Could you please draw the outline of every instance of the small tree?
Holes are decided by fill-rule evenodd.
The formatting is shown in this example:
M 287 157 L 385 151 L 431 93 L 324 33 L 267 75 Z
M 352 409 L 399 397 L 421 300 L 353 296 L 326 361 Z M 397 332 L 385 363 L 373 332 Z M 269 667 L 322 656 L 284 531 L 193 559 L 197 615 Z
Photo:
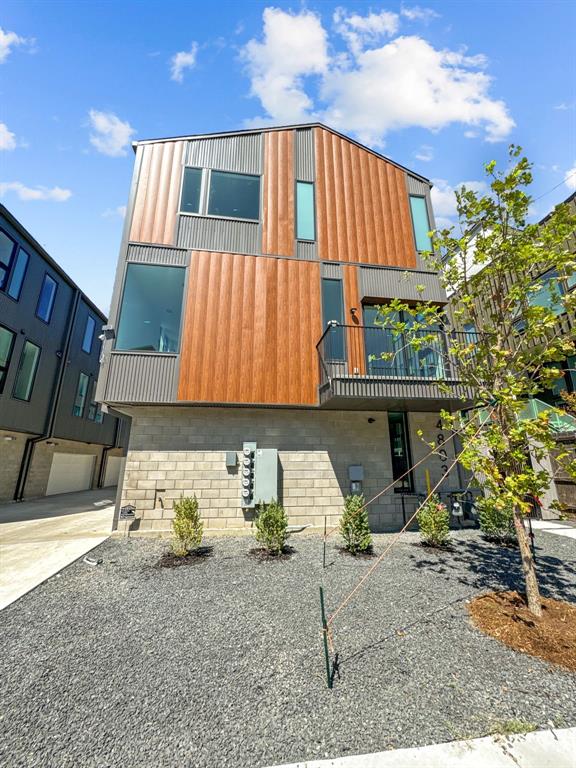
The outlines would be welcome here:
M 365 507 L 365 500 L 363 495 L 348 495 L 345 499 L 344 509 L 340 522 L 340 533 L 345 543 L 345 548 L 352 554 L 369 551 L 372 546 L 372 535 L 370 529 L 367 511 Z
M 576 308 L 576 292 L 564 292 L 561 281 L 576 273 L 576 260 L 568 245 L 576 226 L 576 219 L 566 205 L 558 206 L 543 224 L 527 224 L 527 215 L 532 199 L 525 190 L 532 182 L 531 166 L 518 147 L 510 146 L 511 169 L 497 172 L 495 160 L 485 166 L 490 191 L 483 195 L 464 187 L 455 194 L 460 226 L 433 232 L 433 250 L 425 258 L 440 275 L 448 294 L 453 294 L 453 318 L 447 320 L 442 308 L 421 302 L 414 306 L 397 300 L 380 309 L 380 322 L 393 330 L 401 353 L 407 346 L 424 363 L 434 357 L 437 385 L 446 392 L 452 392 L 447 382 L 453 367 L 468 389 L 468 415 L 463 425 L 461 463 L 476 476 L 495 505 L 511 511 L 515 533 L 518 540 L 529 608 L 536 617 L 542 614 L 538 582 L 523 518 L 530 510 L 529 497 L 541 497 L 552 479 L 537 464 L 556 446 L 549 411 L 529 412 L 530 399 L 563 375 L 557 363 L 576 353 L 576 326 L 559 332 L 556 316 Z M 576 477 L 576 464 L 563 449 L 554 458 L 572 477 Z M 461 423 L 460 416 L 442 413 L 446 429 Z M 447 344 L 438 340 L 438 329 L 448 328 Z
M 183 557 L 191 550 L 197 548 L 201 544 L 203 533 L 203 523 L 200 517 L 196 495 L 192 497 L 182 497 L 174 503 L 175 516 L 172 523 L 172 527 L 174 536 L 173 545 L 173 551 L 178 556 Z
M 479 521 L 481 530 L 488 539 L 494 541 L 499 544 L 508 544 L 515 540 L 516 536 L 514 526 L 513 513 L 510 507 L 504 507 L 495 499 L 490 497 L 477 500 L 477 505 L 479 509 Z
M 288 537 L 288 519 L 283 506 L 276 500 L 272 499 L 271 503 L 260 505 L 259 511 L 255 521 L 257 541 L 262 544 L 269 554 L 276 556 L 280 555 L 285 548 Z
M 433 494 L 430 498 L 423 503 L 418 510 L 417 517 L 420 533 L 424 542 L 428 545 L 434 547 L 441 547 L 446 545 L 449 540 L 449 524 L 450 516 L 446 505 L 442 503 L 437 495 Z

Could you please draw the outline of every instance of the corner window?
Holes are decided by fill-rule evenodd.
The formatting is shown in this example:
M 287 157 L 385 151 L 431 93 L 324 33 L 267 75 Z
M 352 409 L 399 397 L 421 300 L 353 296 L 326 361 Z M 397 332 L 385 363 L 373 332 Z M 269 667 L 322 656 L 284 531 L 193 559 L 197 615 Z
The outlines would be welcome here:
M 0 290 L 4 290 L 7 284 L 13 256 L 16 248 L 16 242 L 5 233 L 4 231 L 0 230 Z
M 297 181 L 296 186 L 296 215 L 297 227 L 296 236 L 298 240 L 302 240 L 315 241 L 315 222 L 314 199 L 314 187 L 313 183 Z
M 44 322 L 49 323 L 51 318 L 57 288 L 57 284 L 50 275 L 45 274 L 36 309 L 36 316 Z
M 429 236 L 430 226 L 425 198 L 420 196 L 410 195 L 410 203 L 412 219 L 416 248 L 417 252 L 432 251 L 432 246 L 431 241 Z
M 20 359 L 13 391 L 13 397 L 20 400 L 29 401 L 31 397 L 38 365 L 40 354 L 40 347 L 27 340 L 24 345 Z
M 137 351 L 177 352 L 179 347 L 181 317 L 185 272 L 185 268 L 134 264 L 128 264 L 118 327 L 116 345 L 116 350 Z
M 208 214 L 218 216 L 258 221 L 260 205 L 260 180 L 258 176 L 247 175 L 218 171 L 210 171 L 210 184 L 208 204 Z
M 82 345 L 82 349 L 85 353 L 90 354 L 92 347 L 93 340 L 95 328 L 95 322 L 94 318 L 90 315 L 88 315 L 85 328 Z
M 89 377 L 87 374 L 80 372 L 77 387 L 76 395 L 73 408 L 73 415 L 81 418 L 83 414 L 87 396 L 89 381 Z
M 393 479 L 397 480 L 408 471 L 411 465 L 410 451 L 408 431 L 406 414 L 389 412 L 388 415 L 388 420 L 390 439 L 392 471 Z M 413 479 L 411 471 L 397 483 L 394 488 L 395 492 L 413 492 Z
M 190 213 L 200 213 L 200 203 L 202 179 L 202 169 L 186 167 L 184 170 L 182 191 L 180 209 L 181 212 Z
M 323 320 L 325 328 L 330 323 L 334 321 L 339 324 L 331 327 L 325 337 L 325 356 L 327 360 L 340 361 L 346 359 L 345 350 L 345 341 L 344 334 L 345 330 L 343 326 L 344 318 L 344 311 L 342 281 L 338 279 L 322 278 L 322 302 Z
M 29 259 L 29 255 L 21 248 L 20 248 L 17 255 L 12 273 L 8 287 L 7 293 L 9 296 L 17 301 L 19 300 L 22 287 Z
M 10 362 L 14 344 L 15 334 L 11 331 L 3 326 L 0 326 L 0 393 L 2 393 Z

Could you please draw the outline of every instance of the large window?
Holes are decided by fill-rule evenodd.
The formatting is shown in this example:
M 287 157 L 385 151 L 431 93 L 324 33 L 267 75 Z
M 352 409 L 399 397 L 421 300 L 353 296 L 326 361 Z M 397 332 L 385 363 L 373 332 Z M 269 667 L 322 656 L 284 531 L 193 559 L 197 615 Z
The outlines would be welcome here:
M 20 248 L 17 255 L 12 272 L 7 291 L 8 295 L 17 301 L 19 300 L 22 287 L 29 259 L 29 255 L 21 248 Z
M 184 171 L 180 210 L 181 212 L 192 213 L 200 213 L 200 201 L 202 181 L 202 169 L 186 167 Z
M 49 323 L 52 313 L 57 288 L 57 284 L 50 275 L 45 274 L 41 290 L 39 295 L 36 312 L 37 317 L 47 323 Z
M 0 290 L 5 290 L 7 283 L 13 256 L 16 248 L 16 242 L 9 237 L 4 231 L 0 230 Z
M 307 182 L 302 182 L 298 181 L 296 185 L 297 200 L 296 211 L 297 229 L 296 236 L 298 240 L 302 240 L 315 241 L 315 223 L 314 200 L 314 184 Z
M 10 363 L 14 342 L 15 336 L 13 332 L 3 326 L 0 326 L 0 394 L 3 390 L 5 381 Z
M 88 354 L 90 354 L 92 347 L 93 340 L 95 328 L 95 322 L 94 318 L 90 315 L 88 315 L 85 328 L 82 344 L 82 350 Z
M 40 355 L 40 347 L 27 340 L 23 348 L 15 381 L 13 392 L 14 398 L 26 401 L 30 400 L 32 393 Z
M 86 373 L 80 372 L 77 387 L 76 395 L 73 407 L 73 416 L 83 417 L 83 415 L 88 391 L 89 381 L 89 377 Z
M 391 458 L 393 479 L 397 480 L 407 473 L 411 465 L 410 450 L 406 414 L 389 412 L 388 417 L 391 451 Z M 394 488 L 395 492 L 409 492 L 413 491 L 413 482 L 412 473 L 410 472 L 397 483 Z
M 218 216 L 251 220 L 259 220 L 260 194 L 260 180 L 258 176 L 247 175 L 217 171 L 210 171 L 210 184 L 208 206 L 208 214 Z
M 431 241 L 429 236 L 430 226 L 425 198 L 420 196 L 410 195 L 410 203 L 414 233 L 417 251 L 421 252 L 426 251 L 432 251 Z
M 550 270 L 538 279 L 539 289 L 528 294 L 528 302 L 530 306 L 541 306 L 550 309 L 555 315 L 559 315 L 565 312 L 565 307 L 560 297 L 563 293 L 563 287 L 560 281 L 556 270 Z
M 128 264 L 116 341 L 116 349 L 121 350 L 168 352 L 177 352 L 179 345 L 182 306 L 185 272 L 185 268 L 134 264 Z
M 340 325 L 330 328 L 325 337 L 325 356 L 327 360 L 345 360 L 345 346 L 344 329 L 342 325 L 344 321 L 344 311 L 342 281 L 338 279 L 323 278 L 322 281 L 322 305 L 324 326 L 328 326 L 328 324 L 335 321 Z

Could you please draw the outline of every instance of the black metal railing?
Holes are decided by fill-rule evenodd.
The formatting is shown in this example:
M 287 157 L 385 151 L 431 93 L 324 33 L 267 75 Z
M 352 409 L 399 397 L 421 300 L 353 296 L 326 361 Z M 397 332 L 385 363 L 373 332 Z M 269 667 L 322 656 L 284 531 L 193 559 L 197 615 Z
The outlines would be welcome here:
M 449 337 L 444 330 L 430 330 L 399 333 L 390 328 L 376 326 L 342 325 L 333 322 L 329 324 L 317 345 L 322 382 L 338 376 L 361 376 L 384 379 L 410 379 L 434 381 L 457 380 L 455 363 L 449 351 L 450 339 L 460 335 L 462 344 L 467 342 L 467 335 L 452 333 Z

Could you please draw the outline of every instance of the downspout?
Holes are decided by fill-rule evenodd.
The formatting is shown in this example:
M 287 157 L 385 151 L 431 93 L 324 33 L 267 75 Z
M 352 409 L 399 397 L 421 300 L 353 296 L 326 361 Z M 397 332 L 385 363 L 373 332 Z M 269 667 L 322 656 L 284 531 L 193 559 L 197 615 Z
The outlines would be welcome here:
M 61 362 L 54 388 L 44 432 L 40 435 L 27 439 L 20 466 L 14 494 L 14 501 L 22 501 L 36 444 L 52 437 L 59 402 L 66 370 L 72 334 L 75 323 L 77 311 L 81 296 L 80 290 L 76 289 L 71 309 L 63 348 L 61 352 Z

